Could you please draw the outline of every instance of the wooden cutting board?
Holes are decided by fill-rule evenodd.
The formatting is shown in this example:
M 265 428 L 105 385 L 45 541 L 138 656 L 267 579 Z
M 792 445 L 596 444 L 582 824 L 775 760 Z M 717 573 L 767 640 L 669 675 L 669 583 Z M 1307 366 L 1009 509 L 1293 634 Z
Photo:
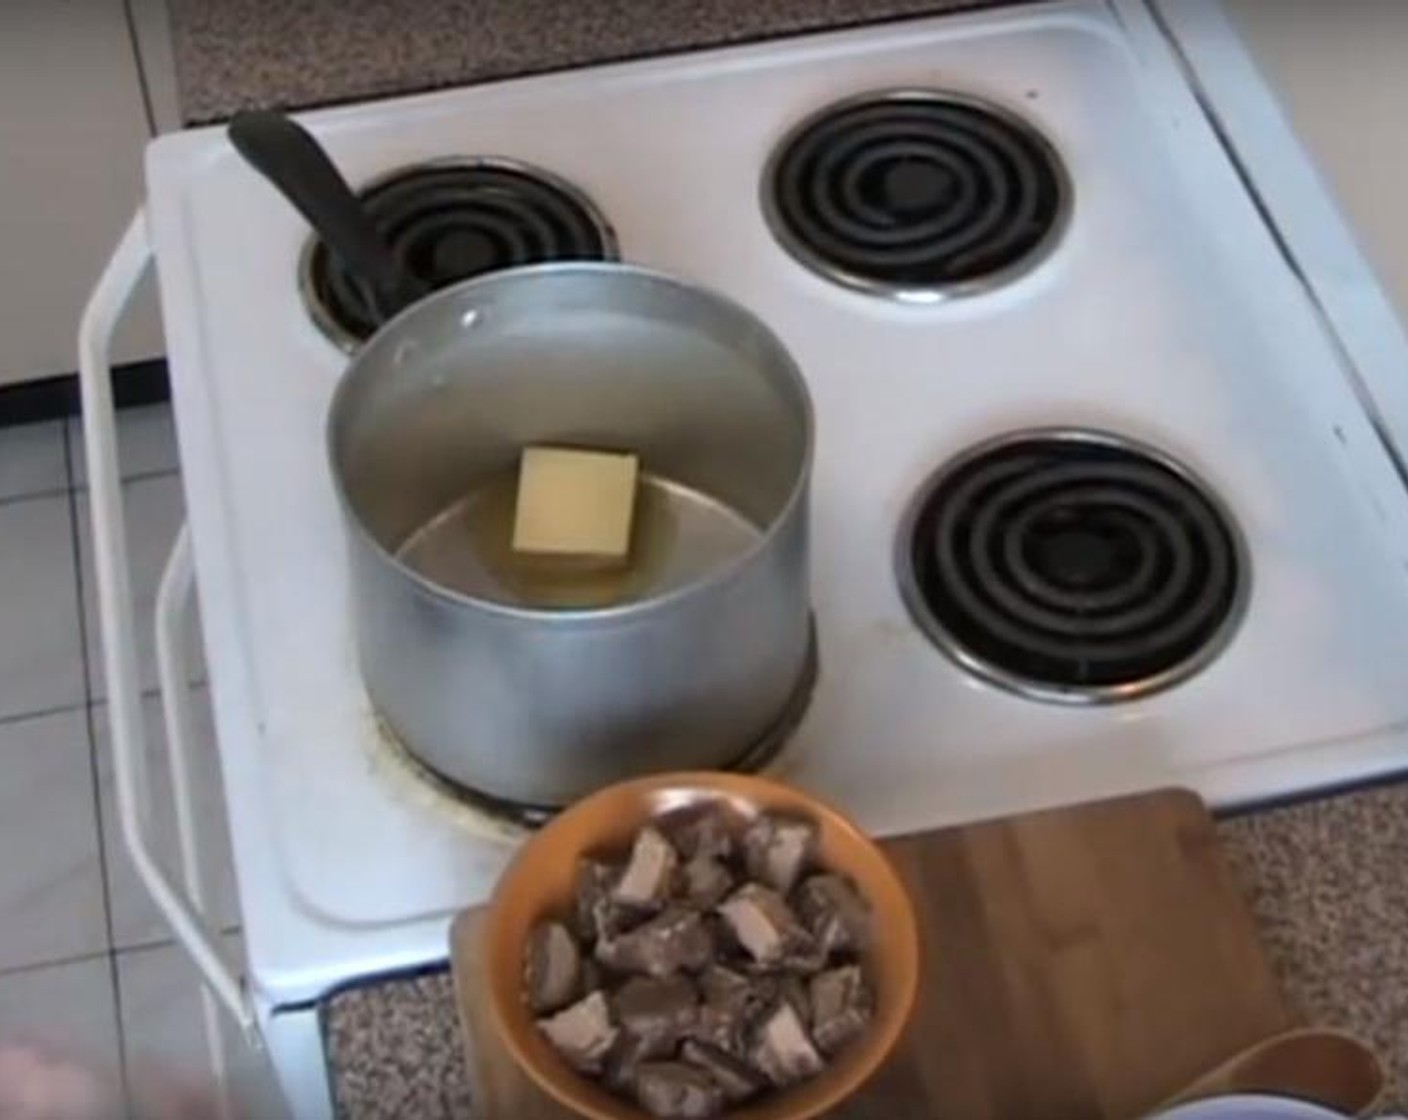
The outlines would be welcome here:
M 1123 1120 L 1138 1116 L 1200 1073 L 1249 1043 L 1293 1024 L 1264 957 L 1250 913 L 1221 855 L 1211 819 L 1198 797 L 1186 791 L 1165 791 L 889 839 L 884 844 L 915 897 L 925 955 L 922 989 L 913 1021 L 894 1058 L 834 1117 L 898 1120 Z M 571 1114 L 545 1097 L 521 1074 L 494 1034 L 479 982 L 479 911 L 459 915 L 451 931 L 456 995 L 477 1101 L 476 1116 L 488 1120 L 569 1120 Z

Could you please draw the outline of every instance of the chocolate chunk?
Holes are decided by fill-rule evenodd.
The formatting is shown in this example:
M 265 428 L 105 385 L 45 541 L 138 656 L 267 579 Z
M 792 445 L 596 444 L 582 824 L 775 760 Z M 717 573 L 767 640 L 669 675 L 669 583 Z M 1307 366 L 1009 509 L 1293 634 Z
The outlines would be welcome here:
M 731 1104 L 741 1103 L 756 1095 L 766 1084 L 765 1079 L 755 1070 L 737 1057 L 723 1050 L 705 1043 L 690 1040 L 685 1042 L 681 1050 L 681 1058 L 706 1071 L 720 1088 L 726 1101 Z
M 756 982 L 732 969 L 716 964 L 705 969 L 700 978 L 700 989 L 706 1004 L 730 1010 L 743 1010 L 748 1008 L 757 990 Z
M 824 1068 L 824 1062 L 813 1043 L 795 1009 L 786 999 L 781 999 L 760 1026 L 750 1057 L 753 1063 L 775 1086 L 785 1086 L 816 1075 Z
M 778 994 L 774 980 L 748 977 L 722 966 L 714 965 L 705 970 L 699 980 L 703 999 L 689 1033 L 690 1037 L 738 1056 L 745 1052 L 745 1040 L 750 1027 L 768 1009 Z
M 820 973 L 811 980 L 810 991 L 812 1010 L 812 1034 L 818 1046 L 827 1054 L 834 1054 L 863 1032 L 872 1019 L 874 1007 L 873 994 L 859 967 L 850 965 Z
M 648 1038 L 637 1036 L 625 1030 L 619 1030 L 617 1039 L 605 1061 L 605 1080 L 609 1086 L 624 1095 L 634 1097 L 638 1068 L 644 1062 L 669 1055 L 669 1050 L 661 1051 L 659 1038 Z
M 783 981 L 777 976 L 748 976 L 721 965 L 715 965 L 706 969 L 700 979 L 700 991 L 704 997 L 689 1032 L 690 1037 L 741 1058 L 746 1056 L 748 1039 L 753 1027 L 768 1014 L 783 994 Z
M 578 862 L 574 886 L 574 924 L 578 927 L 577 932 L 584 938 L 595 938 L 598 932 L 595 923 L 599 900 L 609 897 L 616 875 L 610 866 L 597 860 L 584 858 Z
M 793 1008 L 805 1028 L 810 1029 L 812 1024 L 812 1002 L 807 981 L 795 975 L 782 975 L 777 980 L 777 997 L 787 1001 Z
M 593 859 L 582 859 L 578 865 L 574 895 L 574 924 L 577 935 L 583 942 L 590 943 L 621 933 L 640 920 L 644 915 L 617 902 L 612 894 L 619 872 L 609 865 Z
M 676 976 L 664 979 L 641 977 L 630 978 L 615 994 L 612 1003 L 616 1021 L 633 1036 L 651 1043 L 649 1057 L 670 1055 L 681 1037 L 694 1023 L 700 998 L 693 984 L 687 978 Z
M 656 822 L 684 859 L 709 858 L 726 862 L 732 859 L 736 845 L 736 826 L 727 810 L 716 805 L 706 805 L 673 811 Z
M 612 896 L 618 903 L 647 910 L 659 909 L 670 895 L 679 858 L 675 850 L 659 831 L 652 827 L 645 827 L 637 834 L 628 863 L 613 888 Z
M 605 996 L 599 992 L 595 992 L 551 1017 L 538 1020 L 539 1027 L 562 1056 L 578 1070 L 591 1073 L 599 1072 L 606 1057 L 616 1039 L 618 1031 L 611 1021 L 609 1005 Z
M 868 905 L 848 878 L 835 874 L 818 874 L 807 878 L 796 891 L 794 899 L 797 914 L 825 951 L 862 951 L 868 946 L 870 934 L 870 913 Z
M 715 962 L 737 971 L 752 963 L 752 957 L 739 941 L 731 926 L 716 906 L 714 911 L 705 915 L 706 924 L 710 927 L 715 941 L 716 955 Z
M 538 1015 L 555 1012 L 573 1001 L 579 993 L 582 973 L 582 959 L 577 943 L 565 927 L 557 922 L 543 922 L 533 928 L 528 939 L 525 957 L 525 987 L 530 1008 Z
M 749 877 L 784 895 L 789 894 L 814 857 L 817 839 L 817 828 L 812 822 L 775 814 L 762 814 L 750 824 L 743 837 L 745 863 Z
M 688 1037 L 741 1057 L 746 1051 L 746 1020 L 741 1014 L 705 1004 L 698 1007 L 694 1020 L 687 1033 Z
M 596 991 L 606 989 L 608 979 L 606 971 L 598 962 L 588 956 L 581 960 L 581 990 L 584 995 Z
M 724 1105 L 724 1094 L 707 1071 L 685 1062 L 643 1062 L 636 1071 L 636 1097 L 641 1106 L 653 1116 L 681 1120 L 703 1120 L 718 1115 Z
M 734 885 L 734 880 L 727 868 L 719 859 L 707 856 L 696 856 L 683 866 L 681 877 L 681 898 L 687 905 L 703 910 L 711 910 L 730 893 Z
M 659 978 L 670 976 L 680 971 L 699 971 L 709 964 L 714 950 L 713 936 L 699 913 L 681 908 L 669 908 L 655 918 L 619 936 L 598 942 L 595 949 L 597 959 L 607 967 L 619 972 L 641 974 Z
M 782 956 L 775 964 L 767 965 L 750 963 L 746 966 L 749 971 L 765 973 L 776 972 L 808 978 L 825 969 L 829 961 L 829 952 L 803 928 L 799 927 L 790 937 Z
M 747 883 L 717 908 L 739 942 L 759 965 L 769 966 L 781 963 L 790 954 L 797 955 L 809 952 L 814 944 L 810 935 L 797 921 L 788 905 L 778 893 L 756 883 Z

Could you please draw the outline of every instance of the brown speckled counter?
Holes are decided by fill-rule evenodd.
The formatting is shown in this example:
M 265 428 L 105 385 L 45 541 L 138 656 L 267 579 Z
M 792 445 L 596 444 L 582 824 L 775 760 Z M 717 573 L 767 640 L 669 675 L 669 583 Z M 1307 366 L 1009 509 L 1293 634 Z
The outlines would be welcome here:
M 249 106 L 300 107 L 411 92 L 611 60 L 670 52 L 905 16 L 983 6 L 1003 0 L 555 0 L 313 0 L 168 0 L 182 115 L 187 122 L 212 121 Z
M 1308 1022 L 1345 1027 L 1372 1043 L 1392 1066 L 1395 1084 L 1395 1108 L 1408 1109 L 1408 906 L 1408 784 L 1398 784 L 1233 819 L 1219 825 L 1228 855 L 1246 886 L 1270 959 L 1289 999 Z
M 1246 886 L 1271 959 L 1289 998 L 1309 1022 L 1345 1027 L 1375 1044 L 1395 1070 L 1398 1109 L 1408 1098 L 1408 842 L 1408 784 L 1401 783 L 1223 821 L 1218 827 L 1229 856 Z M 325 1025 L 334 1091 L 343 1120 L 390 1120 L 395 1117 L 441 1120 L 472 1117 L 471 1094 L 459 1042 L 448 974 L 439 973 L 410 980 L 393 980 L 340 994 L 325 1005 Z

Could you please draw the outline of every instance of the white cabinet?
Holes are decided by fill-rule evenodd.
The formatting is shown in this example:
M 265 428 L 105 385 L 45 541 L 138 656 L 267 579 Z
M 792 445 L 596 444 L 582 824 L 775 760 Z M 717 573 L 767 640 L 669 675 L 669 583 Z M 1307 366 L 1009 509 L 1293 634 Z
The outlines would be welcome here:
M 71 372 L 76 368 L 75 335 L 83 303 L 142 193 L 142 154 L 151 130 L 133 38 L 123 0 L 0 0 L 0 384 Z M 141 312 L 119 340 L 115 359 L 123 362 L 159 355 L 163 350 L 153 292 L 143 292 Z

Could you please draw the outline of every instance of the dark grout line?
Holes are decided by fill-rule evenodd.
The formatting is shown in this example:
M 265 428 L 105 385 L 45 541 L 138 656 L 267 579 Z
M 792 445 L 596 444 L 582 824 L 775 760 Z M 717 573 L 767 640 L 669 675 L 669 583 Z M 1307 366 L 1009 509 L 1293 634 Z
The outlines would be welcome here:
M 132 944 L 119 946 L 115 944 L 109 948 L 0 968 L 0 980 L 57 967 L 93 961 L 108 957 L 120 958 L 134 954 L 150 952 L 161 949 L 176 949 L 185 959 L 185 951 L 172 934 L 161 939 L 140 941 Z M 220 925 L 218 932 L 222 938 L 238 935 L 242 932 L 242 926 L 238 923 Z
M 70 486 L 46 488 L 20 494 L 13 494 L 0 497 L 0 509 L 28 502 L 34 502 L 63 497 L 70 493 Z
M 23 493 L 0 496 L 0 510 L 24 503 L 64 497 L 71 494 L 86 497 L 89 491 L 89 486 L 86 480 L 74 481 L 69 485 L 45 488 Z M 120 482 L 123 489 L 132 484 L 146 482 L 181 475 L 180 466 L 139 471 L 129 475 L 123 475 Z
M 208 675 L 201 675 L 187 681 L 189 691 L 198 692 L 206 690 L 209 684 Z M 159 700 L 161 693 L 160 685 L 153 685 L 140 690 L 139 697 L 142 701 Z M 106 709 L 110 703 L 105 692 L 101 695 L 95 694 L 88 704 L 91 708 Z M 64 711 L 76 710 L 80 705 L 76 704 L 59 710 Z
M 127 475 L 121 475 L 121 484 L 124 488 L 130 484 L 175 476 L 180 477 L 181 471 L 179 466 L 170 467 L 140 471 Z M 87 495 L 90 486 L 86 479 L 75 481 L 71 489 L 76 495 Z
M 173 934 L 169 934 L 164 937 L 153 940 L 142 940 L 126 945 L 114 945 L 112 951 L 119 958 L 137 953 L 144 953 L 166 948 L 172 948 L 181 949 Z
M 111 951 L 113 956 L 119 959 L 139 955 L 150 954 L 165 949 L 175 949 L 184 952 L 174 939 L 148 941 L 122 947 L 114 947 Z
M 15 431 L 53 427 L 52 435 L 64 458 L 64 482 L 54 486 L 42 485 L 35 489 L 6 494 L 0 497 L 0 509 L 11 504 L 35 499 L 56 497 L 65 493 L 71 488 L 73 480 L 66 453 L 66 441 L 67 419 L 38 420 L 28 425 L 17 426 L 11 430 Z
M 10 725 L 78 711 L 87 707 L 89 702 L 85 699 L 72 703 L 39 710 L 9 714 L 0 716 L 0 729 Z
M 113 1013 L 116 1039 L 118 1088 L 120 1109 L 112 1120 L 144 1120 L 134 1111 L 132 1090 L 128 1070 L 127 1038 L 123 1022 L 117 950 L 109 949 L 107 954 L 110 983 L 113 996 Z
M 77 954 L 0 969 L 0 981 L 17 976 L 29 974 L 49 969 L 98 960 L 110 955 L 109 950 L 99 950 L 94 952 Z
M 183 959 L 188 959 L 188 954 L 173 934 L 169 933 L 163 937 L 153 940 L 143 940 L 125 945 L 114 945 L 110 951 L 120 958 L 136 953 L 144 953 L 166 948 L 178 950 Z M 243 928 L 238 922 L 231 924 L 220 923 L 216 931 L 221 939 L 240 934 Z
M 123 7 L 126 29 L 133 60 L 135 61 L 140 93 L 149 136 L 157 135 L 156 115 L 148 75 L 150 60 L 143 60 L 135 15 L 132 8 L 131 0 L 124 0 Z
M 63 425 L 63 443 L 66 473 L 70 486 L 67 499 L 70 522 L 72 557 L 78 604 L 78 622 L 83 671 L 84 717 L 88 737 L 93 823 L 98 858 L 107 949 L 109 980 L 113 1003 L 119 1068 L 118 1073 L 123 1102 L 131 1102 L 127 1070 L 128 1058 L 122 1011 L 122 1000 L 114 941 L 113 911 L 106 846 L 103 841 L 100 770 L 98 761 L 91 680 L 92 644 L 83 607 L 85 584 L 81 556 L 77 493 L 72 487 L 74 458 L 69 425 Z
M 0 496 L 0 509 L 15 503 L 61 496 L 72 491 L 86 493 L 89 487 L 86 465 L 81 479 L 77 473 L 79 463 L 77 442 L 81 442 L 81 416 L 75 415 L 31 422 L 34 427 L 53 425 L 55 437 L 64 453 L 65 465 L 65 483 Z M 120 481 L 124 485 L 180 473 L 180 467 L 177 463 L 171 466 L 143 470 L 121 475 Z M 170 407 L 161 401 L 144 407 Z

